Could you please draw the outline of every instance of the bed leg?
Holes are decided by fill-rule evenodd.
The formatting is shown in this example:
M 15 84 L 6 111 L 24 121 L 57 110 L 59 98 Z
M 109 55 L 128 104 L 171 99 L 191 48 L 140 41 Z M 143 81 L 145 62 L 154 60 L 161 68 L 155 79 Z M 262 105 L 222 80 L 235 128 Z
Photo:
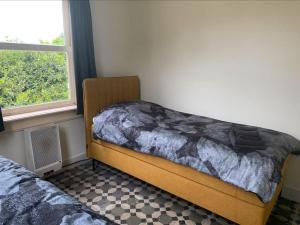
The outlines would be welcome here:
M 94 159 L 92 159 L 92 169 L 95 170 L 96 168 L 96 160 Z
M 282 190 L 281 190 L 279 195 L 278 198 L 279 199 L 283 198 L 282 197 Z

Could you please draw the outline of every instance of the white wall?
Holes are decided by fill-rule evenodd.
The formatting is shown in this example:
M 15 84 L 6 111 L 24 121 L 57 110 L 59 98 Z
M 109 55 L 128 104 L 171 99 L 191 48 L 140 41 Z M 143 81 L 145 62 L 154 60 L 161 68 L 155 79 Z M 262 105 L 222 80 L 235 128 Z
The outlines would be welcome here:
M 77 118 L 75 119 L 59 123 L 62 151 L 63 163 L 68 164 L 85 158 L 85 134 L 84 123 L 82 118 Z M 0 154 L 17 162 L 23 165 L 26 165 L 24 131 L 17 131 L 15 132 L 9 131 L 0 134 Z
M 143 99 L 155 102 L 174 109 L 230 121 L 255 125 L 287 132 L 300 139 L 300 85 L 300 2 L 292 1 L 137 1 L 92 1 L 91 5 L 93 18 L 95 50 L 98 74 L 113 75 L 138 74 L 141 79 Z M 293 197 L 294 191 L 300 191 L 300 159 L 295 157 L 291 161 L 285 186 L 287 190 L 285 194 Z

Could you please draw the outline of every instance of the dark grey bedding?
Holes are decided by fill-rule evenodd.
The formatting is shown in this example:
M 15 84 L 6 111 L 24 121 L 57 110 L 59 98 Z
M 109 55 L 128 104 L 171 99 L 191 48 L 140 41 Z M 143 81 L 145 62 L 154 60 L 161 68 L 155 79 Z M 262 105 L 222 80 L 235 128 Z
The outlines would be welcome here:
M 174 162 L 188 166 L 213 176 L 244 189 L 255 193 L 260 197 L 263 202 L 268 202 L 272 197 L 281 178 L 281 171 L 284 161 L 290 153 L 300 153 L 300 142 L 296 139 L 289 135 L 275 131 L 246 125 L 236 124 L 180 112 L 165 108 L 159 105 L 142 101 L 117 104 L 113 105 L 105 109 L 93 119 L 93 127 L 94 137 L 106 141 L 126 147 L 141 152 L 165 158 Z
M 0 156 L 0 224 L 21 225 L 60 225 L 106 225 L 113 224 L 103 217 L 93 212 L 85 206 L 60 190 L 50 183 L 41 179 L 18 164 L 12 161 Z

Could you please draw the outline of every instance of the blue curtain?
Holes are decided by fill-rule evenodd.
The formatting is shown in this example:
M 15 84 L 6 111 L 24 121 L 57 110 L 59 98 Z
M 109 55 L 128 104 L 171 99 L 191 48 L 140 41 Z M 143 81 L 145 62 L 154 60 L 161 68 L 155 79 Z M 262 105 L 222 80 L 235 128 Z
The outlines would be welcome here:
M 0 108 L 0 132 L 3 131 L 4 131 L 4 126 L 2 114 L 1 107 Z
M 70 8 L 71 20 L 72 34 L 73 48 L 75 72 L 76 91 L 77 99 L 77 110 L 78 114 L 83 114 L 83 96 L 82 83 L 84 79 L 89 78 L 96 77 L 96 70 L 94 52 L 92 22 L 89 0 L 70 0 Z

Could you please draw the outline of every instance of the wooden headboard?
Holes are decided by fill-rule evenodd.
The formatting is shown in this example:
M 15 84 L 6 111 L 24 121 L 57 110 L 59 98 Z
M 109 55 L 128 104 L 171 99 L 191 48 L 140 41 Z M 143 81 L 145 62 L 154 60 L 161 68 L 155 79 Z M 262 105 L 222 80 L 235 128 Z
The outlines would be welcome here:
M 92 139 L 92 131 L 93 117 L 97 115 L 104 107 L 117 103 L 127 101 L 132 101 L 140 99 L 140 87 L 139 80 L 137 76 L 126 76 L 124 77 L 103 77 L 88 79 L 84 80 L 83 84 L 84 98 L 84 117 L 86 132 L 86 139 L 87 145 L 91 143 Z

